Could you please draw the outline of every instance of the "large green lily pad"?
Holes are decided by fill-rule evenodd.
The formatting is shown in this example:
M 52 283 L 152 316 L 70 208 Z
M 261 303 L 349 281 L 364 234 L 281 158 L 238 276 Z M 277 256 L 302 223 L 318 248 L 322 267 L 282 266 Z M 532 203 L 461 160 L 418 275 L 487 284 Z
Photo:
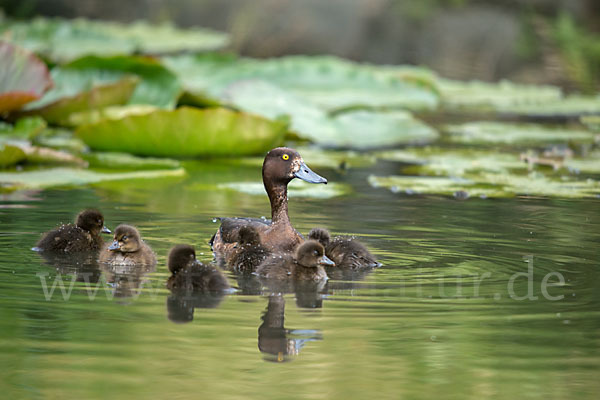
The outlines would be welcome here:
M 26 159 L 26 155 L 20 147 L 13 145 L 0 143 L 0 168 L 5 168 L 16 164 Z
M 431 109 L 437 106 L 437 94 L 428 86 L 410 79 L 404 79 L 404 75 L 389 73 L 371 65 L 359 64 L 333 57 L 292 56 L 265 60 L 238 58 L 231 56 L 206 55 L 202 56 L 190 56 L 168 57 L 164 59 L 165 64 L 178 74 L 187 90 L 201 98 L 211 98 L 224 101 L 223 96 L 229 86 L 237 82 L 247 80 L 262 80 L 311 102 L 325 110 L 331 111 L 355 107 L 397 107 L 413 109 Z
M 41 133 L 47 126 L 47 125 L 44 119 L 40 117 L 28 117 L 19 119 L 14 125 L 2 122 L 0 122 L 0 135 L 7 137 L 26 139 L 30 139 Z
M 584 143 L 590 143 L 594 141 L 595 134 L 584 130 L 565 128 L 561 127 L 555 128 L 550 128 L 536 124 L 517 124 L 482 121 L 477 121 L 458 125 L 451 125 L 446 127 L 452 141 L 461 143 L 494 144 L 505 144 L 509 145 L 536 144 L 567 143 L 571 142 Z
M 91 149 L 99 151 L 115 151 L 148 156 L 205 157 L 247 155 L 259 154 L 281 143 L 286 127 L 285 123 L 268 120 L 252 115 L 219 108 L 201 110 L 187 107 L 182 107 L 174 111 L 160 110 L 145 115 L 134 115 L 115 120 L 103 120 L 99 122 L 79 127 L 76 133 Z
M 428 142 L 439 137 L 436 131 L 416 119 L 407 111 L 374 112 L 361 110 L 330 116 L 320 108 L 299 96 L 295 95 L 263 81 L 239 81 L 232 85 L 224 92 L 223 97 L 229 103 L 241 109 L 273 119 L 284 116 L 290 118 L 290 128 L 301 137 L 306 138 L 318 144 L 334 148 L 342 148 L 365 149 L 411 143 Z
M 4 41 L 0 41 L 0 114 L 19 109 L 29 102 L 39 99 L 52 85 L 52 81 L 47 68 L 45 64 L 34 55 L 27 51 Z
M 176 76 L 170 71 L 154 59 L 146 57 L 120 56 L 109 57 L 88 56 L 74 61 L 64 66 L 64 68 L 82 71 L 97 71 L 98 75 L 105 71 L 109 71 L 121 77 L 129 75 L 136 75 L 140 80 L 128 102 L 130 104 L 143 104 L 152 105 L 165 108 L 174 108 L 181 91 L 181 86 Z
M 113 169 L 146 170 L 167 169 L 180 168 L 181 166 L 180 162 L 176 160 L 164 158 L 137 157 L 127 153 L 101 152 L 95 152 L 84 155 L 85 160 L 89 162 L 90 167 Z
M 38 53 L 52 60 L 62 62 L 69 61 L 87 55 L 98 55 L 107 56 L 140 53 L 152 54 L 185 51 L 206 51 L 219 49 L 227 45 L 228 39 L 226 34 L 203 29 L 193 29 L 181 30 L 169 25 L 152 25 L 141 22 L 126 25 L 105 21 L 93 21 L 82 19 L 69 20 L 58 19 L 37 18 L 26 22 L 11 21 L 7 20 L 0 24 L 0 36 L 5 39 Z
M 125 104 L 129 101 L 140 79 L 133 76 L 124 77 L 119 73 L 112 71 L 82 70 L 67 68 L 54 68 L 51 74 L 56 85 L 39 100 L 29 104 L 26 108 L 28 114 L 40 115 L 48 122 L 58 124 L 65 124 L 70 114 L 113 105 Z
M 92 170 L 67 168 L 54 168 L 50 169 L 22 172 L 9 172 L 0 173 L 0 190 L 9 191 L 20 189 L 31 189 L 44 188 L 56 186 L 71 186 L 96 183 L 104 181 L 115 180 L 140 179 L 152 179 L 162 177 L 172 177 L 185 175 L 185 170 L 181 168 L 177 169 L 159 170 L 129 172 L 111 173 L 97 172 Z

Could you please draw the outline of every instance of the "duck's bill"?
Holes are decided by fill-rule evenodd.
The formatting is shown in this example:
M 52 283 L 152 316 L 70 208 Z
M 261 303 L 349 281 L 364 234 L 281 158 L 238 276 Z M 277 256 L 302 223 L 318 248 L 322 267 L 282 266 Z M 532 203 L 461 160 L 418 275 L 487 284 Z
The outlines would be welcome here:
M 335 262 L 330 259 L 326 256 L 324 256 L 319 259 L 319 263 L 320 265 L 329 266 L 335 266 Z
M 104 225 L 101 231 L 102 233 L 111 234 L 112 232 L 105 226 Z
M 112 243 L 108 248 L 108 250 L 115 251 L 115 250 L 119 250 L 120 248 L 119 244 L 117 240 L 116 240 L 112 242 Z
M 319 175 L 314 172 L 303 162 L 302 162 L 298 171 L 294 174 L 296 178 L 298 178 L 310 183 L 322 183 L 327 184 L 327 179 Z

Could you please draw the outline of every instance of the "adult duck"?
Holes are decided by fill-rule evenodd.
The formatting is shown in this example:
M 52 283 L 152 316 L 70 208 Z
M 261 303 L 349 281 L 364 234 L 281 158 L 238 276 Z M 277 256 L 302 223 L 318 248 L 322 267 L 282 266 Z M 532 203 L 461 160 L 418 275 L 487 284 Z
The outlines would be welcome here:
M 210 242 L 217 259 L 223 259 L 225 254 L 229 252 L 231 247 L 238 245 L 240 229 L 245 226 L 252 226 L 259 234 L 261 244 L 270 251 L 282 252 L 292 252 L 304 239 L 301 234 L 293 228 L 288 215 L 287 185 L 296 177 L 310 183 L 327 183 L 326 179 L 313 172 L 305 163 L 298 152 L 290 148 L 281 147 L 273 149 L 267 153 L 263 162 L 262 173 L 263 183 L 269 198 L 271 206 L 271 220 L 250 218 L 222 218 L 220 227 Z

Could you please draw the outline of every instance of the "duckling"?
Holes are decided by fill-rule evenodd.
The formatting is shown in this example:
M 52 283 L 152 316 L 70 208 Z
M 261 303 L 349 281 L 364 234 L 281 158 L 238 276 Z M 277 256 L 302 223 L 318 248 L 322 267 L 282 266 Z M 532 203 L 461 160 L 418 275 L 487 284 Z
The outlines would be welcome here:
M 291 278 L 297 281 L 319 281 L 327 278 L 323 265 L 331 266 L 336 265 L 325 254 L 325 249 L 319 242 L 312 240 L 308 240 L 298 247 L 294 256 L 290 254 L 276 254 L 272 255 L 268 258 L 258 267 L 256 272 L 260 277 L 268 279 L 283 280 Z
M 252 273 L 261 264 L 269 253 L 267 249 L 261 243 L 259 232 L 252 226 L 244 226 L 239 231 L 237 244 L 227 252 L 226 257 L 227 266 L 235 271 L 245 273 Z
M 71 253 L 73 252 L 96 251 L 102 249 L 103 241 L 99 233 L 112 233 L 109 229 L 104 226 L 104 217 L 100 211 L 93 209 L 87 209 L 80 212 L 77 216 L 75 224 L 64 224 L 57 228 L 46 233 L 38 242 L 34 250 L 41 251 L 47 251 Z
M 322 228 L 313 228 L 309 233 L 308 238 L 319 241 L 326 249 L 326 254 L 335 264 L 337 268 L 348 269 L 376 268 L 382 266 L 362 243 L 352 237 L 348 237 L 338 236 L 332 239 L 328 231 Z
M 168 263 L 168 267 L 172 275 L 167 282 L 167 288 L 173 291 L 185 291 L 189 293 L 196 292 L 216 292 L 228 290 L 230 286 L 226 278 L 221 271 L 216 268 L 203 264 L 196 259 L 196 255 L 194 247 L 187 245 L 177 245 L 172 248 L 169 254 Z
M 142 240 L 138 231 L 135 227 L 129 225 L 121 224 L 115 229 L 114 240 L 111 244 L 106 246 L 101 252 L 99 262 L 114 265 L 141 265 L 143 264 L 152 265 L 156 264 L 156 256 L 150 247 Z

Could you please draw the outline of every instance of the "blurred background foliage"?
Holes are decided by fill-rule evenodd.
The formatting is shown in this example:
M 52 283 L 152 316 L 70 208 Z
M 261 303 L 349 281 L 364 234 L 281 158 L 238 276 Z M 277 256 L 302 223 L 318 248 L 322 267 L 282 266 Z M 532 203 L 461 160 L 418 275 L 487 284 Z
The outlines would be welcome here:
M 37 15 L 87 18 L 130 22 L 142 19 L 155 23 L 172 22 L 181 27 L 201 26 L 228 32 L 232 38 L 231 50 L 242 55 L 257 57 L 269 57 L 293 54 L 331 54 L 354 60 L 374 63 L 426 65 L 443 76 L 454 79 L 494 81 L 508 79 L 516 82 L 557 85 L 569 91 L 581 91 L 592 94 L 598 90 L 600 71 L 600 1 L 589 0 L 368 0 L 143 0 L 0 0 L 0 6 L 7 16 L 26 19 Z

